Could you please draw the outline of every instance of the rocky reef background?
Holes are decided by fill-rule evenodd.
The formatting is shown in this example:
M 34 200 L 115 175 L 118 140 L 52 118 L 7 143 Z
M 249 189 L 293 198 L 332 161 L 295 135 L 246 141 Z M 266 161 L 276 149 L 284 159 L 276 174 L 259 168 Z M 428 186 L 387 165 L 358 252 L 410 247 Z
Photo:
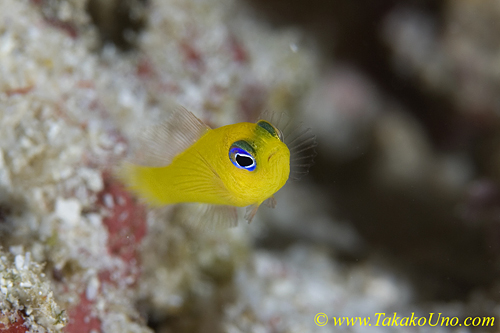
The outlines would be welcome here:
M 495 0 L 382 1 L 144 0 L 2 0 L 0 10 L 0 332 L 317 332 L 498 331 L 500 320 L 499 292 L 500 234 L 500 5 Z M 301 182 L 289 182 L 277 195 L 276 209 L 260 208 L 254 223 L 216 232 L 199 231 L 179 222 L 180 207 L 152 209 L 138 202 L 113 176 L 114 167 L 122 161 L 141 128 L 162 118 L 175 105 L 180 103 L 213 127 L 256 119 L 264 109 L 285 113 L 313 128 L 318 140 L 316 164 Z M 462 321 L 468 317 L 495 317 L 494 327 L 423 326 L 335 327 L 331 322 L 320 328 L 314 322 L 315 315 L 360 317 L 395 313 L 423 317 L 435 312 Z

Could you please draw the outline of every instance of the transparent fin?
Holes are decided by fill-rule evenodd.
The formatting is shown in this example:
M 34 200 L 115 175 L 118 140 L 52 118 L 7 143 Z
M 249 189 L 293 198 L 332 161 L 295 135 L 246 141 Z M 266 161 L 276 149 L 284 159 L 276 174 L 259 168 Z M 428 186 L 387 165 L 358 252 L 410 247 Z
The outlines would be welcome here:
M 195 203 L 180 204 L 179 218 L 182 222 L 187 224 L 196 229 L 205 230 L 210 230 L 214 231 L 237 226 L 238 219 L 237 208 L 232 206 Z
M 259 204 L 255 204 L 246 207 L 245 215 L 244 217 L 246 221 L 250 224 L 252 221 L 258 210 L 259 206 Z
M 286 137 L 289 132 L 289 131 L 292 126 L 292 118 L 289 116 L 284 112 L 272 112 L 268 110 L 266 110 L 260 115 L 259 120 L 265 120 L 269 122 L 278 129 L 279 129 L 284 138 L 286 138 Z
M 317 154 L 315 148 L 317 145 L 316 138 L 311 129 L 304 126 L 303 123 L 294 124 L 293 119 L 283 112 L 274 113 L 269 111 L 264 111 L 260 117 L 260 118 L 268 121 L 281 131 L 284 137 L 283 141 L 289 148 L 291 157 L 290 166 L 290 179 L 295 180 L 299 180 L 308 173 L 309 169 L 314 163 L 314 158 Z
M 136 142 L 132 144 L 132 152 L 130 161 L 135 164 L 139 165 L 157 167 L 165 166 L 171 163 L 173 158 L 196 142 L 202 136 L 207 132 L 210 128 L 188 110 L 179 106 L 172 110 L 171 114 L 161 123 L 145 129 Z
M 317 146 L 316 137 L 310 128 L 305 128 L 302 124 L 298 124 L 290 134 L 284 139 L 289 149 L 291 158 L 290 163 L 290 179 L 295 180 L 299 180 L 308 173 L 310 168 L 314 163 L 314 158 L 317 154 L 314 148 Z
M 264 204 L 267 206 L 271 208 L 275 208 L 277 204 L 277 202 L 274 196 L 272 196 L 270 197 L 264 201 Z

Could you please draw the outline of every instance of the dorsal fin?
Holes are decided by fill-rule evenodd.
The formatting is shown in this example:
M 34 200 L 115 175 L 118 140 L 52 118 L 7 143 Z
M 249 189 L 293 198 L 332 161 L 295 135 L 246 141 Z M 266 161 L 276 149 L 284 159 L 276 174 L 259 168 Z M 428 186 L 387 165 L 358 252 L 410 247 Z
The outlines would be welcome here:
M 132 149 L 131 162 L 138 165 L 157 167 L 169 165 L 175 156 L 184 151 L 196 142 L 202 136 L 211 129 L 192 113 L 183 107 L 178 106 L 172 110 L 171 114 L 163 122 L 145 129 L 141 134 Z

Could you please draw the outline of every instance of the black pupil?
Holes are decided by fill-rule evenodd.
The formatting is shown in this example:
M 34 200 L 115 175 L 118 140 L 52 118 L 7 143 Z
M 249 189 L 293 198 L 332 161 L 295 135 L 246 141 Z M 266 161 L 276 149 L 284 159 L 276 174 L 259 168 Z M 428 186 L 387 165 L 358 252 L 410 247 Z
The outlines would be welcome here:
M 240 166 L 245 167 L 251 166 L 253 163 L 253 159 L 247 156 L 238 154 L 236 156 L 236 161 Z

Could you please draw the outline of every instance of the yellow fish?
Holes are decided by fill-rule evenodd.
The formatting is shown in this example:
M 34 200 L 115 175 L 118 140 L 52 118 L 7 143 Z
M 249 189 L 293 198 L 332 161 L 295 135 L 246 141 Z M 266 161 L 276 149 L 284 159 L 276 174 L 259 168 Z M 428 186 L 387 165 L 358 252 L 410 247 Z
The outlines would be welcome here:
M 120 176 L 130 189 L 151 205 L 158 206 L 181 203 L 200 203 L 198 213 L 193 213 L 197 219 L 204 219 L 216 226 L 235 225 L 237 221 L 236 207 L 247 207 L 246 220 L 250 222 L 261 204 L 268 199 L 271 206 L 275 206 L 274 195 L 288 180 L 290 173 L 290 150 L 284 142 L 281 131 L 265 119 L 254 123 L 243 122 L 212 129 L 186 109 L 178 107 L 166 121 L 147 130 L 140 139 L 132 163 L 125 163 L 120 172 Z

